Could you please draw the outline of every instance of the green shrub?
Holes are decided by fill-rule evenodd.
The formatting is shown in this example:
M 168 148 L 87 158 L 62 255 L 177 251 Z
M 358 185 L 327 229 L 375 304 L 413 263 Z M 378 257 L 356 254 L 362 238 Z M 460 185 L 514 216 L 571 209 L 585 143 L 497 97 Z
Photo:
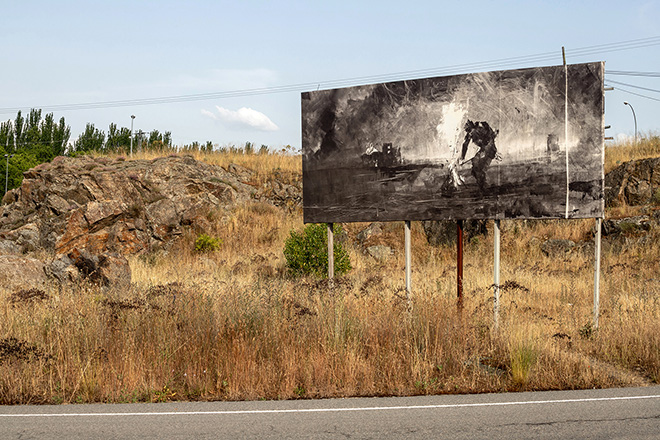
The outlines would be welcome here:
M 218 238 L 212 237 L 207 234 L 203 233 L 204 234 L 199 235 L 195 242 L 195 250 L 199 252 L 207 252 L 214 251 L 218 250 L 223 241 Z
M 321 277 L 327 277 L 328 269 L 327 234 L 327 226 L 323 224 L 310 224 L 301 232 L 291 230 L 289 238 L 285 241 L 284 253 L 289 271 L 296 275 L 303 275 L 312 274 Z M 338 275 L 346 274 L 351 268 L 351 263 L 347 252 L 339 241 L 334 241 L 334 272 Z M 334 224 L 333 232 L 336 237 L 342 233 L 342 225 Z

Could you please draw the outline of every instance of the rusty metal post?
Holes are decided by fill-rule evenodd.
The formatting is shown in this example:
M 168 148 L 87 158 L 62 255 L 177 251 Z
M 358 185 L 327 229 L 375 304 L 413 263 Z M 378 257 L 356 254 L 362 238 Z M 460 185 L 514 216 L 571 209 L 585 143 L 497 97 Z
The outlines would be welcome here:
M 458 220 L 457 223 L 457 305 L 459 310 L 462 310 L 463 306 L 463 220 Z

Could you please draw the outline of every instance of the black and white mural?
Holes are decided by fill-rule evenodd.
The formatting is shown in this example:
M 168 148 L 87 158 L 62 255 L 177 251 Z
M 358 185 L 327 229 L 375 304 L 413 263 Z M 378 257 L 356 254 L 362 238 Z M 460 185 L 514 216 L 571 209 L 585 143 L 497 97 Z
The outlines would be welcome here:
M 302 93 L 303 194 L 305 222 L 332 222 L 500 218 L 575 218 L 600 217 L 603 213 L 603 62 L 574 65 L 491 72 L 412 80 Z

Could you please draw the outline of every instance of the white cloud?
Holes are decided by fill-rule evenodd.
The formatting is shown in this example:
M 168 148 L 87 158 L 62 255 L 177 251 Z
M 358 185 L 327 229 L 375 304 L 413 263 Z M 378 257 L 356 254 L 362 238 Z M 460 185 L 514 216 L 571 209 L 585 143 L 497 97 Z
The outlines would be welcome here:
M 239 128 L 244 128 L 248 127 L 254 129 L 262 131 L 276 131 L 280 128 L 274 123 L 264 114 L 254 109 L 243 107 L 235 111 L 216 106 L 216 113 L 203 109 L 201 110 L 202 114 L 219 121 L 225 124 Z

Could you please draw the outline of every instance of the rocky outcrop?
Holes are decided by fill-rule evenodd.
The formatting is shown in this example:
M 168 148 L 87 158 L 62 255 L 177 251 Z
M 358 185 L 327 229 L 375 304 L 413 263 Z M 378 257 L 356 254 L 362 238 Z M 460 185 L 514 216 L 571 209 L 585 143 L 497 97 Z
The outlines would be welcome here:
M 632 206 L 650 204 L 660 204 L 660 158 L 651 158 L 627 162 L 619 166 L 607 174 L 605 178 L 605 198 L 606 206 L 618 206 L 625 204 Z
M 114 289 L 124 289 L 130 287 L 131 277 L 131 270 L 127 259 L 122 255 L 110 253 L 96 255 L 84 250 L 75 249 L 67 254 L 60 255 L 45 267 L 45 272 L 51 278 L 61 283 L 85 281 L 104 287 L 110 287 Z
M 0 288 L 4 288 L 13 291 L 20 289 L 37 288 L 42 287 L 49 281 L 45 271 L 45 264 L 37 259 L 25 256 L 13 255 L 0 255 Z
M 252 184 L 253 171 L 232 164 L 227 169 L 197 161 L 192 156 L 172 156 L 150 160 L 131 160 L 84 157 L 58 157 L 51 162 L 42 164 L 26 172 L 21 187 L 6 193 L 0 213 L 0 253 L 24 253 L 37 249 L 46 249 L 62 256 L 83 250 L 100 258 L 113 254 L 126 255 L 146 252 L 166 246 L 188 227 L 202 231 L 209 227 L 209 213 L 213 211 L 226 211 L 253 198 L 268 201 L 276 205 L 295 206 L 301 202 L 301 191 L 298 186 L 279 182 L 275 179 L 262 188 Z

